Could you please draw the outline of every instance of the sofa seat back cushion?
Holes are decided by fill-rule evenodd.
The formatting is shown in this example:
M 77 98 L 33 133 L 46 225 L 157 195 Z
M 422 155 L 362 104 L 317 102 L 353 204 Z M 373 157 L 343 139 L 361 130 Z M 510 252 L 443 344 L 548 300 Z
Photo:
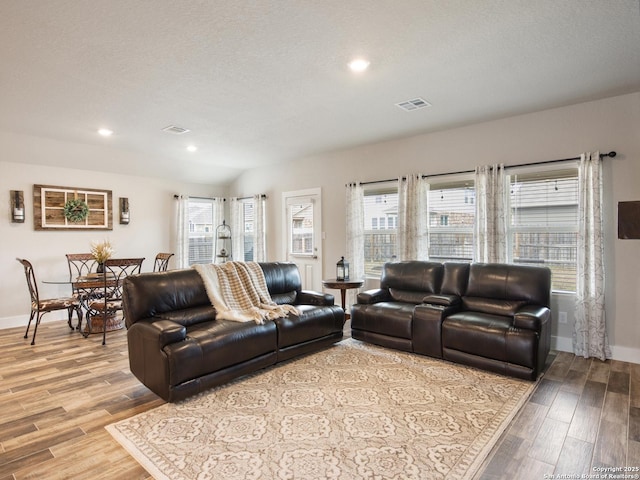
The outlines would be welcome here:
M 191 325 L 187 330 L 185 341 L 166 345 L 163 350 L 167 357 L 169 368 L 169 384 L 175 386 L 190 380 L 215 372 L 269 353 L 274 353 L 277 349 L 277 333 L 274 321 L 259 325 L 253 322 L 239 322 L 224 320 L 216 320 Z
M 536 369 L 538 337 L 535 331 L 513 328 L 511 318 L 501 316 L 474 312 L 460 312 L 449 316 L 442 323 L 442 344 L 443 348 L 455 350 L 478 356 L 523 366 L 533 369 Z
M 526 304 L 531 304 L 549 307 L 551 284 L 551 273 L 549 269 L 544 267 L 503 264 L 472 264 L 470 267 L 468 284 L 465 296 L 472 297 L 482 297 L 490 299 L 517 301 L 522 301 Z
M 205 306 L 201 306 L 178 310 L 159 313 L 154 317 L 166 320 L 170 320 L 186 327 L 195 324 L 203 322 L 215 320 L 216 312 L 215 308 L 209 304 Z
M 523 300 L 505 300 L 492 298 L 478 297 L 463 297 L 462 302 L 462 306 L 463 310 L 482 313 L 504 316 L 513 317 L 517 311 L 528 303 Z
M 200 275 L 193 269 L 183 269 L 157 273 L 146 273 L 127 277 L 123 283 L 123 306 L 127 327 L 140 320 L 168 312 L 204 306 L 212 307 Z
M 415 307 L 414 303 L 394 302 L 382 302 L 374 304 L 360 304 L 354 305 L 352 309 L 351 328 L 399 338 L 408 339 L 412 339 L 412 320 Z
M 291 292 L 296 292 L 301 290 L 301 279 L 297 264 L 288 262 L 260 262 L 259 264 L 264 274 L 266 284 L 272 298 L 282 294 L 291 296 Z
M 297 305 L 296 308 L 298 315 L 289 314 L 285 317 L 282 317 L 274 320 L 277 326 L 278 334 L 278 348 L 285 348 L 293 345 L 300 344 L 325 337 L 342 331 L 344 314 L 339 306 L 318 307 L 309 305 Z
M 470 265 L 469 263 L 445 262 L 443 265 L 443 278 L 440 293 L 443 295 L 448 295 L 460 297 L 464 295 L 467 287 Z
M 298 292 L 294 290 L 292 291 L 283 293 L 279 293 L 275 294 L 270 292 L 271 297 L 274 302 L 279 305 L 289 304 L 290 305 L 295 305 L 297 298 Z
M 393 262 L 384 264 L 381 275 L 380 288 L 389 289 L 394 300 L 401 301 L 407 301 L 413 303 L 420 303 L 426 294 L 437 293 L 440 291 L 443 273 L 443 266 L 441 263 L 418 261 L 404 261 L 402 262 Z

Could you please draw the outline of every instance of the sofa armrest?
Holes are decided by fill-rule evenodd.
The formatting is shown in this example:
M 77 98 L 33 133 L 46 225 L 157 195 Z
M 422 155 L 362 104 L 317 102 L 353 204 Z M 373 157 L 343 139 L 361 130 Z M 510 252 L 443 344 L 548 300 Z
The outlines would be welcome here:
M 551 316 L 550 310 L 548 307 L 536 305 L 527 305 L 517 311 L 514 316 L 514 327 L 536 331 L 540 331 L 544 323 L 548 322 Z
M 391 297 L 390 293 L 388 289 L 373 289 L 358 293 L 357 298 L 357 303 L 362 304 L 373 304 L 381 302 L 390 301 Z
M 162 350 L 168 344 L 184 341 L 186 337 L 186 327 L 178 323 L 168 320 L 157 320 L 149 319 L 136 322 L 130 329 L 129 335 L 133 335 L 150 344 L 156 343 L 158 350 Z
M 298 292 L 298 294 L 296 297 L 296 304 L 300 305 L 304 305 L 327 306 L 334 305 L 334 296 L 331 294 L 327 294 L 319 292 L 308 290 L 303 290 Z
M 461 302 L 461 298 L 457 295 L 435 294 L 429 294 L 423 298 L 422 302 L 428 304 L 444 306 L 458 306 Z

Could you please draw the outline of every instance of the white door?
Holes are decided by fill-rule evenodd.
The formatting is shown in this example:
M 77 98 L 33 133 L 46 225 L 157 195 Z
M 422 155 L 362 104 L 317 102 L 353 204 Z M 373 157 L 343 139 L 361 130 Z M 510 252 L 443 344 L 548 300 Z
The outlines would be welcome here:
M 322 291 L 322 239 L 321 188 L 315 188 L 301 191 L 283 192 L 283 199 L 286 246 L 285 258 L 289 261 L 296 263 L 300 272 L 303 289 L 308 290 Z

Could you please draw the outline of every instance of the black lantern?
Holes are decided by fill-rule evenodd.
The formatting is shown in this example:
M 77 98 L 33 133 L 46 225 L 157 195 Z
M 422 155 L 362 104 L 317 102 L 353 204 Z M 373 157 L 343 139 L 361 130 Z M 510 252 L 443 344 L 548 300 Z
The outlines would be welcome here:
M 337 262 L 336 267 L 336 280 L 341 281 L 349 280 L 349 263 L 343 259 L 345 258 L 341 256 L 341 259 Z

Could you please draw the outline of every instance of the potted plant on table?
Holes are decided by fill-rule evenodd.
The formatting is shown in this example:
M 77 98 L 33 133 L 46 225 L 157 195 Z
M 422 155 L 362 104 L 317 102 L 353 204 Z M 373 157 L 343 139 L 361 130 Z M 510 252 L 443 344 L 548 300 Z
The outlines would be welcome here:
M 98 265 L 96 271 L 101 274 L 104 270 L 104 263 L 107 259 L 111 258 L 114 253 L 114 250 L 110 241 L 109 240 L 105 240 L 101 242 L 91 242 L 91 253 L 93 257 L 96 261 Z

